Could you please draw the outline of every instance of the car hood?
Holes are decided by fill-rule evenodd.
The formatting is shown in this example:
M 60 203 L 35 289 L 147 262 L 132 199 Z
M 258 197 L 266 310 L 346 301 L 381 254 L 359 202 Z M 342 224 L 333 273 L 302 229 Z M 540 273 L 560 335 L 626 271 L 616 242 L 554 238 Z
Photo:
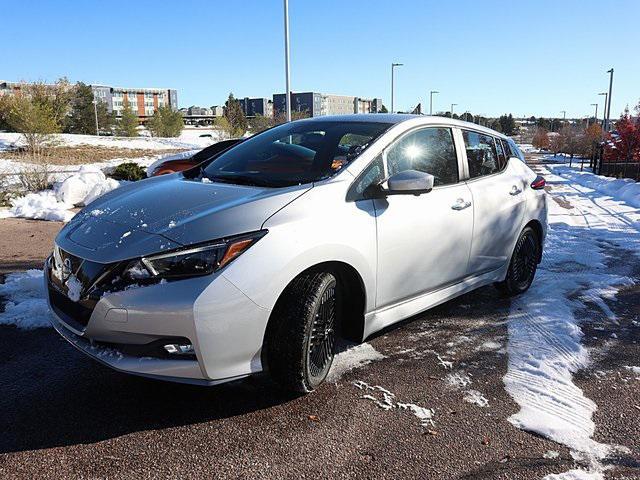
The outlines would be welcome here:
M 187 179 L 181 173 L 148 179 L 123 186 L 101 197 L 77 214 L 61 231 L 56 239 L 57 244 L 65 251 L 95 262 L 108 263 L 129 259 L 229 236 L 259 230 L 269 217 L 309 189 L 312 185 L 301 185 L 283 188 L 268 188 L 217 183 L 204 183 L 197 179 Z

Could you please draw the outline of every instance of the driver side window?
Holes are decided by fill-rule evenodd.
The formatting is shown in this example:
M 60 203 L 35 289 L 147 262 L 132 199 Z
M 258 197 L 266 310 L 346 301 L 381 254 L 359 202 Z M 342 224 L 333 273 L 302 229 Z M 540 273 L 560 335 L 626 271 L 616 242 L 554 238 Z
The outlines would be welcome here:
M 386 158 L 389 176 L 407 170 L 416 170 L 434 175 L 434 186 L 454 184 L 458 182 L 458 162 L 451 130 L 447 128 L 431 127 L 414 131 L 403 137 L 388 149 L 386 153 Z

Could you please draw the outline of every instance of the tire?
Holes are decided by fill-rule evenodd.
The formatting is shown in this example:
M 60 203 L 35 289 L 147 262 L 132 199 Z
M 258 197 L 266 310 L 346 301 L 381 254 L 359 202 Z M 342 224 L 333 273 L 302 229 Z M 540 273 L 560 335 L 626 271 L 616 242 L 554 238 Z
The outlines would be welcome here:
M 287 390 L 303 393 L 311 392 L 325 380 L 333 361 L 335 350 L 335 333 L 340 314 L 340 291 L 338 281 L 333 274 L 326 272 L 310 272 L 299 276 L 289 285 L 277 303 L 272 316 L 273 325 L 267 330 L 266 349 L 267 367 L 273 379 L 282 387 Z
M 528 290 L 532 283 L 537 269 L 538 262 L 541 257 L 541 245 L 537 233 L 530 227 L 525 227 L 518 238 L 510 262 L 505 280 L 494 285 L 499 291 L 508 296 L 514 296 L 523 293 Z

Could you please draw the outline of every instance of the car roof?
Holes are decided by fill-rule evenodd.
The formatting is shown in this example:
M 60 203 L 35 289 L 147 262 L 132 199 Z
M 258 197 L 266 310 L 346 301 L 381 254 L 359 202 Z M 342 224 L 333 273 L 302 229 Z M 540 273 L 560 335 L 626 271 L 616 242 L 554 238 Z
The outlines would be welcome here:
M 367 114 L 354 114 L 321 116 L 298 120 L 300 122 L 308 122 L 319 123 L 331 121 L 334 122 L 354 122 L 383 123 L 395 125 L 410 121 L 416 125 L 442 124 L 471 129 L 507 139 L 508 137 L 501 133 L 486 127 L 473 123 L 441 116 L 420 115 L 414 114 L 392 114 L 388 113 L 384 114 L 369 113 Z

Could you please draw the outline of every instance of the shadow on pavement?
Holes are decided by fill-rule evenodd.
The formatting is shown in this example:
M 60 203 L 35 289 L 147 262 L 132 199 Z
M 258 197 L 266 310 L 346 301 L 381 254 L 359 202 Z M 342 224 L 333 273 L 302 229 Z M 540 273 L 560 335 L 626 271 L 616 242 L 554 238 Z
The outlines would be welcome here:
M 134 432 L 186 425 L 227 418 L 264 409 L 287 402 L 296 398 L 280 391 L 265 379 L 259 377 L 215 387 L 201 387 L 150 380 L 119 373 L 102 366 L 75 350 L 51 330 L 21 331 L 11 327 L 0 327 L 0 343 L 4 358 L 0 363 L 0 388 L 3 392 L 0 401 L 0 422 L 5 433 L 0 437 L 0 453 L 97 442 Z

